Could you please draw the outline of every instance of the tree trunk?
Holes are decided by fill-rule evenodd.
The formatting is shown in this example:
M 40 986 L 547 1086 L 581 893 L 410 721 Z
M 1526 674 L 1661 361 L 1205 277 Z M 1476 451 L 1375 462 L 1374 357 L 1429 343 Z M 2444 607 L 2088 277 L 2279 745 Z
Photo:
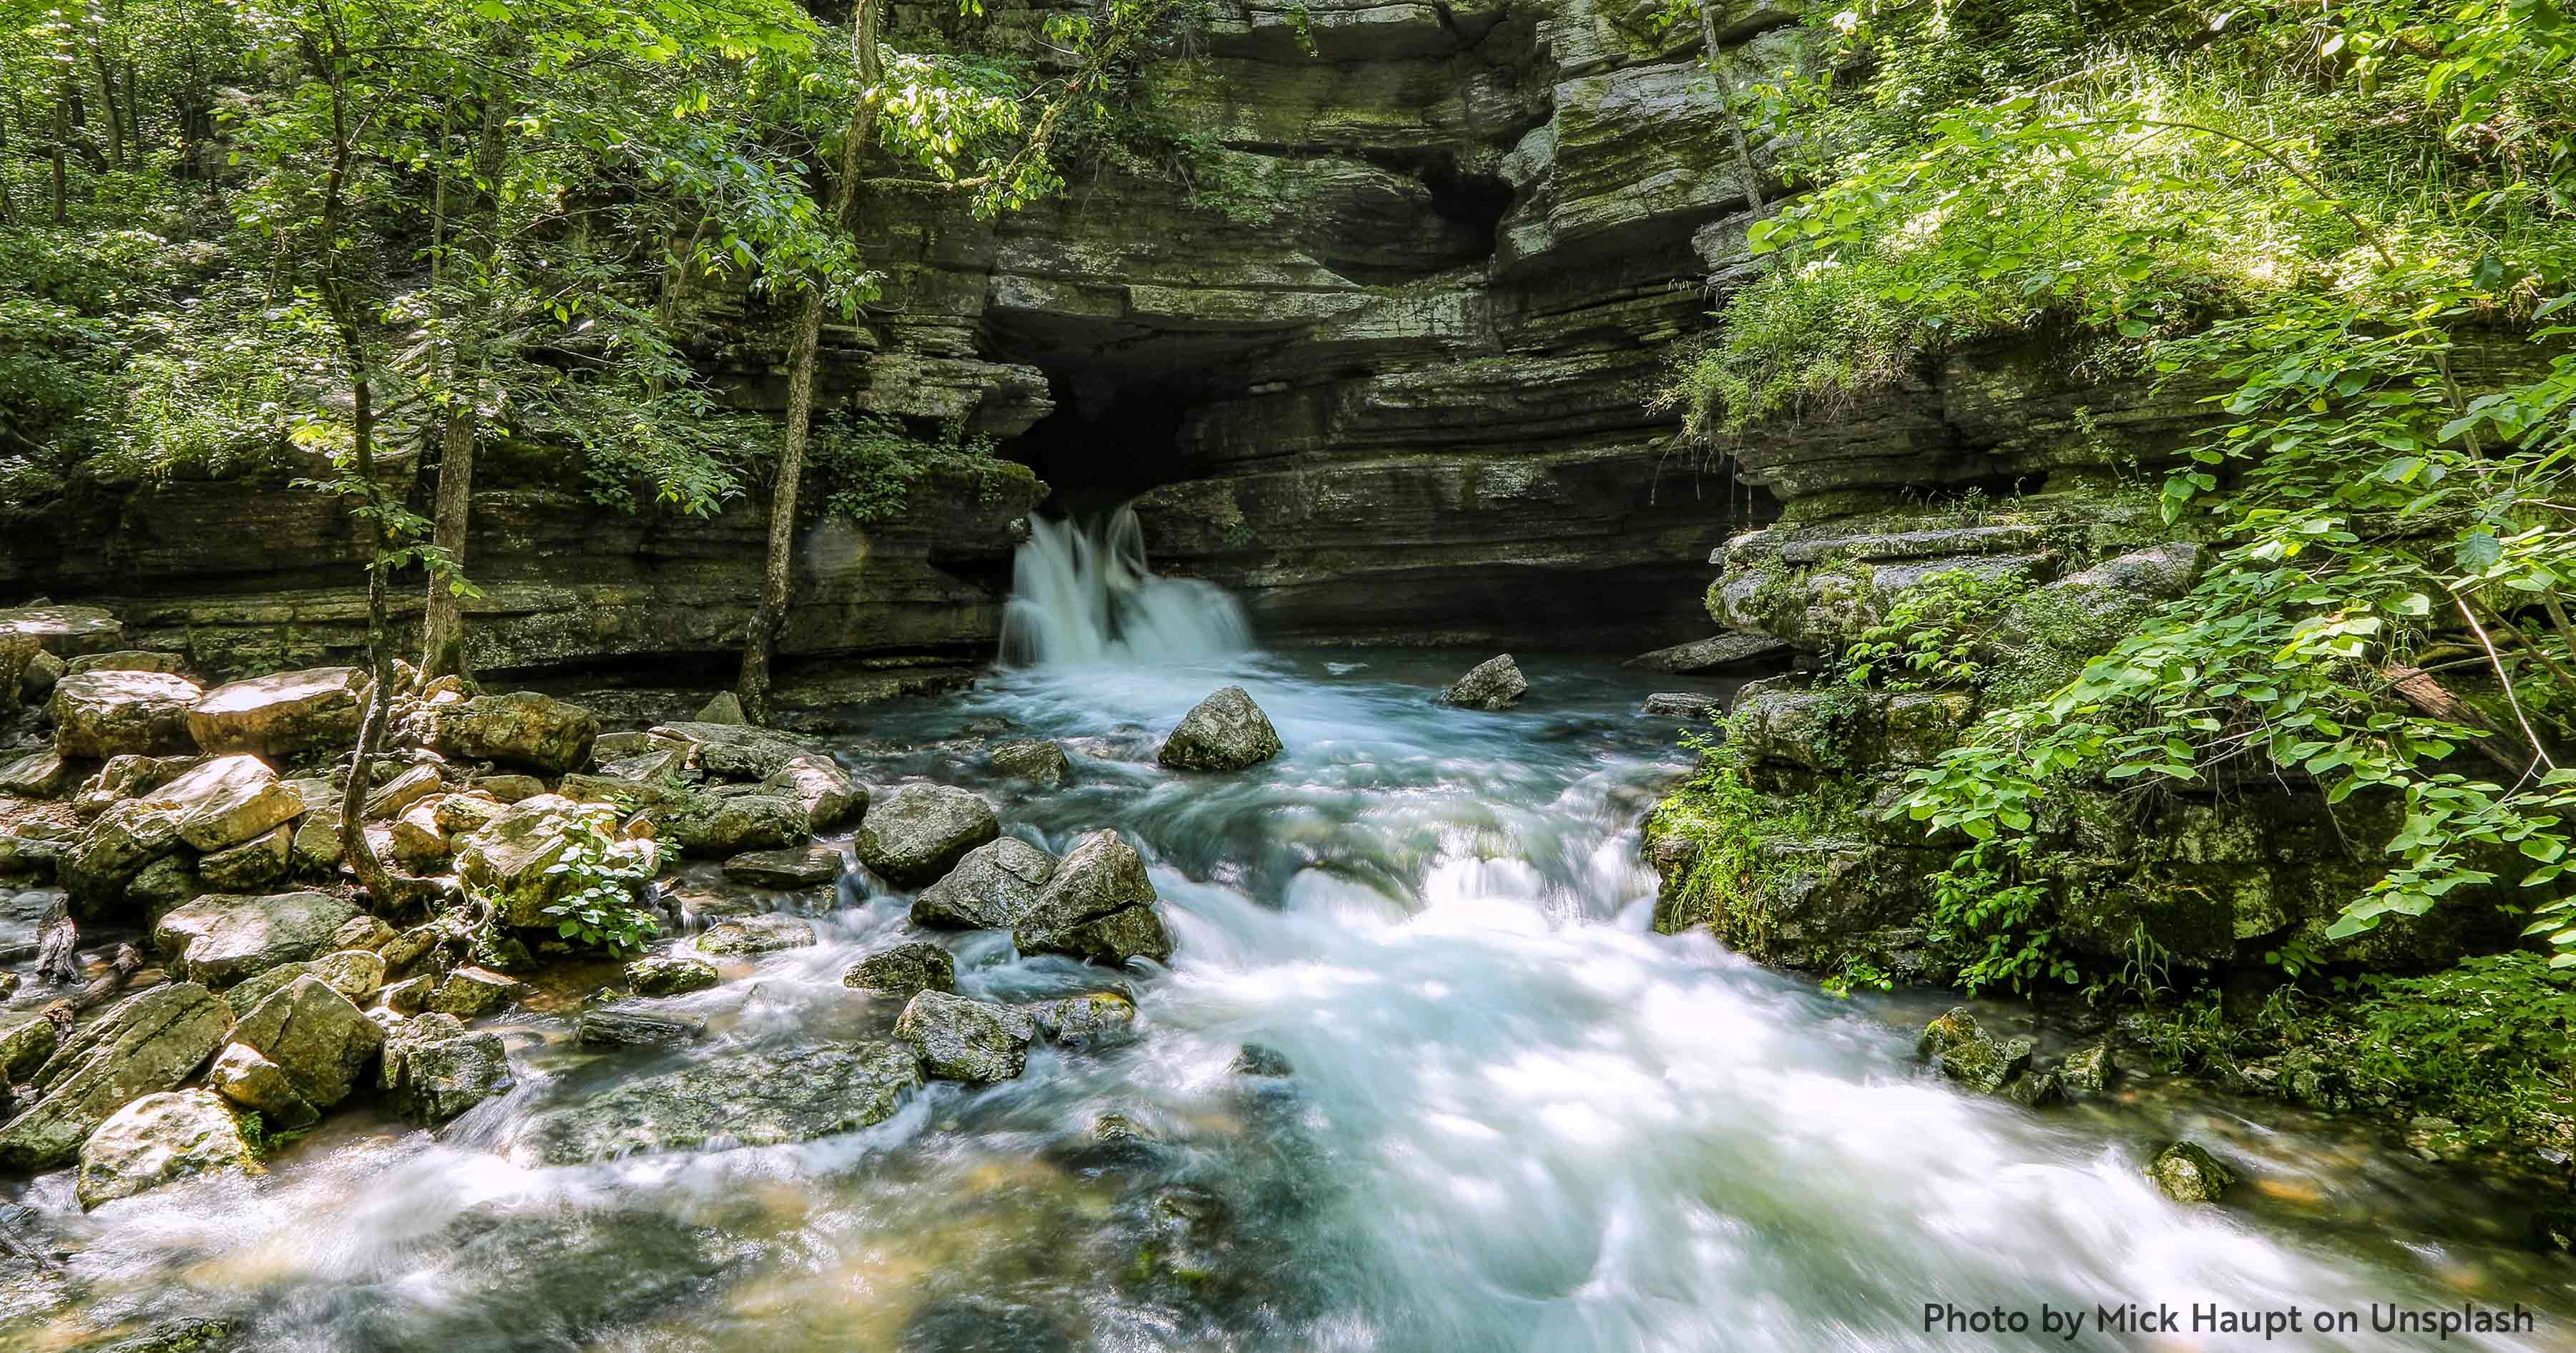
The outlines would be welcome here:
M 373 354 L 367 342 L 360 307 L 345 270 L 339 246 L 348 178 L 354 154 L 344 78 L 345 51 L 336 29 L 328 29 L 328 53 L 316 48 L 314 55 L 329 90 L 333 159 L 323 185 L 320 230 L 321 266 L 320 289 L 349 369 L 352 401 L 351 469 L 358 481 L 360 502 L 358 535 L 368 579 L 368 655 L 372 680 L 367 707 L 342 798 L 341 843 L 363 886 L 380 905 L 391 900 L 390 876 L 364 833 L 363 808 L 370 785 L 370 768 L 388 722 L 392 674 L 383 493 L 374 474 Z
M 1697 11 L 1704 42 L 1704 59 L 1716 85 L 1722 117 L 1729 133 L 1750 209 L 1757 217 L 1764 207 L 1759 176 L 1735 101 L 1736 90 L 1732 79 L 1723 66 L 1712 0 L 1700 0 Z
M 114 167 L 122 168 L 125 160 L 125 144 L 123 120 L 113 74 L 102 44 L 93 41 L 91 55 L 107 130 L 108 163 Z
M 464 331 L 476 336 L 454 346 L 450 388 L 462 398 L 450 406 L 442 431 L 441 461 L 434 494 L 432 539 L 445 559 L 442 568 L 431 571 L 424 617 L 423 679 L 470 675 L 465 653 L 464 619 L 460 599 L 450 582 L 462 572 L 466 562 L 483 356 L 478 329 L 482 315 L 467 320 Z M 499 197 L 509 102 L 497 68 L 506 57 L 496 41 L 494 82 L 484 102 L 475 158 L 478 224 L 475 247 L 480 282 L 487 290 L 498 255 Z
M 808 280 L 792 347 L 785 436 L 771 498 L 768 541 L 760 606 L 747 636 L 737 695 L 750 722 L 768 724 L 773 650 L 786 613 L 792 579 L 799 486 L 809 438 L 820 331 L 828 299 L 822 277 Z M 875 136 L 874 106 L 863 99 L 848 121 L 831 219 L 842 229 L 854 229 L 864 157 Z M 852 17 L 852 52 L 858 87 L 873 90 L 885 77 L 877 37 L 882 0 L 857 0 Z

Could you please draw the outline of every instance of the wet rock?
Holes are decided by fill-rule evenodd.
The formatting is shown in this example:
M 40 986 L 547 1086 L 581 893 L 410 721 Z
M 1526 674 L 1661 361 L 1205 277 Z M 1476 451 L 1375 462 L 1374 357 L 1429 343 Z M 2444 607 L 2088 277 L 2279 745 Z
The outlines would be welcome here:
M 2010 1080 L 2002 1092 L 2005 1098 L 2026 1108 L 2035 1109 L 2063 1102 L 2065 1098 L 2061 1077 L 2056 1071 L 2028 1070 Z
M 888 1042 L 856 1044 L 825 1043 L 781 1053 L 743 1054 L 613 1086 L 582 1103 L 545 1110 L 525 1120 L 509 1139 L 508 1154 L 523 1163 L 572 1164 L 644 1152 L 701 1147 L 715 1142 L 757 1146 L 809 1140 L 873 1124 L 894 1115 L 906 1095 L 922 1087 L 918 1057 L 910 1046 Z
M 897 999 L 907 999 L 922 991 L 954 992 L 955 980 L 954 959 L 937 944 L 916 941 L 893 945 L 865 955 L 843 972 L 842 983 L 847 988 L 866 990 Z
M 1733 632 L 1649 652 L 1628 660 L 1623 666 L 1666 673 L 1687 674 L 1786 659 L 1791 646 L 1784 640 L 1765 634 Z
M 149 1094 L 117 1110 L 86 1139 L 80 1150 L 75 1194 L 84 1210 L 199 1174 L 255 1168 L 254 1153 L 232 1108 L 221 1098 L 205 1089 Z
M 322 952 L 336 930 L 356 914 L 356 908 L 338 897 L 310 891 L 268 895 L 215 894 L 199 897 L 167 913 L 153 926 L 152 941 L 164 953 L 174 956 L 169 966 L 174 974 L 220 988 L 279 964 L 308 959 Z
M 979 1297 L 962 1297 L 931 1301 L 908 1318 L 895 1353 L 1073 1353 L 1079 1346 L 1054 1315 L 1038 1307 Z
M 1133 1001 L 1119 992 L 1097 991 L 1029 1003 L 1021 1007 L 1036 1021 L 1040 1034 L 1053 1043 L 1073 1047 L 1083 1047 L 1115 1041 L 1131 1031 L 1137 1014 Z
M 1136 1258 L 1126 1271 L 1130 1279 L 1197 1289 L 1224 1280 L 1243 1265 L 1235 1250 L 1232 1210 L 1221 1197 L 1208 1190 L 1186 1185 L 1164 1185 L 1150 1190 L 1141 1201 L 1142 1243 Z
M 1936 1065 L 1945 1076 L 1979 1093 L 1995 1094 L 2029 1068 L 2034 1044 L 2027 1037 L 1998 1042 L 1980 1030 L 1971 1011 L 1959 1006 L 1930 1022 L 1918 1041 L 1917 1056 Z
M 200 858 L 195 869 L 196 880 L 209 890 L 234 893 L 250 893 L 275 883 L 286 875 L 292 860 L 293 827 L 282 825 L 268 833 Z
M 1059 953 L 1114 966 L 1136 957 L 1169 960 L 1171 942 L 1156 908 L 1158 900 L 1140 855 L 1113 829 L 1087 836 L 1056 868 L 1038 898 L 1013 931 L 1016 945 L 1024 954 Z
M 1270 720 L 1241 686 L 1226 686 L 1212 693 L 1187 713 L 1162 743 L 1156 757 L 1163 766 L 1192 771 L 1233 771 L 1271 759 L 1284 749 Z
M 0 875 L 21 874 L 49 877 L 54 874 L 67 847 L 64 842 L 10 833 L 0 833 Z
M 432 745 L 453 759 L 494 761 L 553 774 L 576 770 L 588 760 L 599 729 L 598 720 L 587 709 L 534 692 L 482 696 L 435 709 Z
M 126 753 L 157 755 L 185 753 L 196 749 L 187 724 L 187 711 L 203 694 L 196 684 L 178 676 L 150 672 L 97 671 L 62 678 L 55 686 L 46 708 L 54 726 L 56 752 L 65 757 L 100 759 Z
M 1726 702 L 1721 697 L 1696 693 L 1669 692 L 1649 694 L 1642 708 L 1646 716 L 1700 719 L 1722 714 Z
M 805 808 L 808 832 L 827 832 L 839 826 L 868 807 L 868 793 L 828 755 L 802 754 L 789 758 L 783 767 L 760 781 L 761 790 L 799 802 Z
M 720 923 L 701 933 L 695 943 L 702 952 L 728 956 L 746 956 L 814 945 L 816 941 L 810 922 L 773 913 L 738 918 Z
M 1059 864 L 1056 857 L 1017 838 L 1004 836 L 968 852 L 944 877 L 921 893 L 912 905 L 910 917 L 919 926 L 971 929 L 1002 929 L 1015 927 L 1033 906 Z
M 1035 1020 L 1025 1012 L 997 1004 L 963 998 L 942 990 L 922 990 L 912 997 L 896 1021 L 895 1037 L 918 1048 L 924 1065 L 933 1077 L 981 1084 L 1016 1078 L 1025 1068 L 1027 1049 L 1038 1033 Z
M 791 735 L 758 727 L 697 721 L 672 723 L 654 727 L 649 736 L 686 746 L 690 760 L 709 775 L 729 780 L 762 781 L 785 770 L 790 762 L 803 755 L 828 759 L 819 746 Z
M 1237 1053 L 1230 1066 L 1232 1073 L 1239 1076 L 1262 1078 L 1286 1078 L 1294 1075 L 1293 1066 L 1283 1054 L 1262 1044 L 1246 1043 L 1239 1046 Z
M 382 1033 L 348 998 L 315 977 L 303 976 L 243 1012 L 231 1032 L 231 1041 L 250 1047 L 281 1068 L 300 1094 L 318 1108 L 328 1108 L 346 1097 L 382 1044 Z
M 477 965 L 457 968 L 438 983 L 425 1002 L 425 1011 L 470 1019 L 501 1009 L 517 998 L 523 984 L 505 975 Z
M 202 985 L 180 981 L 129 996 L 96 1021 L 75 1031 L 28 1082 L 40 1094 L 35 1104 L 0 1128 L 0 1167 L 39 1171 L 74 1160 L 83 1141 L 113 1112 L 141 1095 L 173 1089 L 195 1072 L 224 1041 L 232 1021 L 231 1008 Z
M 362 722 L 369 683 L 366 672 L 354 667 L 328 667 L 278 673 L 226 683 L 207 691 L 188 708 L 187 723 L 196 744 L 208 752 L 245 752 L 283 759 L 312 748 L 332 748 L 354 744 Z
M 386 1036 L 377 1081 L 397 1113 L 414 1122 L 432 1126 L 452 1118 L 484 1100 L 516 1088 L 503 1040 L 490 1031 L 469 1031 L 452 1014 L 428 1013 L 414 1015 Z
M 74 1353 L 235 1353 L 234 1337 L 240 1328 L 237 1321 L 221 1317 L 180 1317 L 153 1322 L 138 1334 L 105 1343 L 83 1345 Z
M 631 991 L 640 996 L 653 997 L 683 994 L 715 987 L 721 979 L 714 965 L 699 959 L 680 957 L 657 956 L 639 959 L 626 965 L 624 975 Z
M 2187 1204 L 2216 1202 L 2238 1179 L 2237 1172 L 2220 1162 L 2201 1146 L 2185 1141 L 2177 1141 L 2163 1148 L 2151 1161 L 2146 1172 L 2158 1188 L 2174 1201 Z
M 228 1044 L 217 1056 L 207 1075 L 208 1087 L 238 1107 L 258 1113 L 266 1126 L 288 1131 L 319 1121 L 320 1113 L 283 1070 L 255 1049 L 239 1042 Z
M 742 726 L 749 722 L 738 697 L 734 692 L 726 691 L 711 697 L 695 716 L 695 723 Z
M 257 756 L 225 754 L 208 760 L 149 793 L 149 800 L 169 806 L 180 814 L 180 839 L 199 851 L 220 851 L 271 832 L 302 813 L 305 806 L 299 791 L 282 781 Z
M 2106 1043 L 2094 1043 L 2069 1051 L 2057 1069 L 2064 1090 L 2080 1094 L 2095 1094 L 2105 1092 L 2117 1081 L 2118 1072 Z
M 1006 740 L 995 745 L 987 756 L 991 767 L 998 774 L 1048 788 L 1057 788 L 1072 783 L 1072 770 L 1069 759 L 1062 747 L 1051 740 L 1032 738 Z
M 585 1007 L 577 1022 L 576 1041 L 585 1046 L 680 1047 L 705 1035 L 707 1022 L 700 1018 L 672 1011 L 658 1010 L 632 1003 L 619 1002 Z
M 999 838 L 999 824 L 991 808 L 981 797 L 963 789 L 917 782 L 871 804 L 853 843 L 859 861 L 892 883 L 915 887 L 936 882 L 973 849 Z
M 1457 682 L 1447 688 L 1441 697 L 1441 703 L 1467 709 L 1497 711 L 1517 705 L 1529 689 L 1528 683 L 1508 653 L 1487 660 L 1472 669 Z
M 0 794 L 37 799 L 55 799 L 69 791 L 77 782 L 77 768 L 55 751 L 47 749 L 27 753 L 0 765 Z

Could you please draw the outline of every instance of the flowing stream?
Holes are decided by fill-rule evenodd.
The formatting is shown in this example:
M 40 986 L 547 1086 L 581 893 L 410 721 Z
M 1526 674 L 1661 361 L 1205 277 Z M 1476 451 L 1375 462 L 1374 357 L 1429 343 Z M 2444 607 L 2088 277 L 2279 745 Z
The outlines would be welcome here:
M 729 982 L 673 1003 L 710 1019 L 710 1037 L 678 1053 L 583 1052 L 568 1035 L 584 972 L 505 1020 L 524 1084 L 433 1137 L 362 1109 L 342 1110 L 256 1177 L 175 1186 L 81 1215 L 64 1172 L 19 1188 L 88 1327 L 204 1311 L 234 1316 L 261 1353 L 331 1350 L 1378 1350 L 1413 1353 L 1756 1350 L 2428 1348 L 2430 1336 L 2371 1333 L 2371 1306 L 2535 1305 L 2536 1334 L 2452 1338 L 2443 1348 L 2565 1349 L 2576 1293 L 2567 1265 L 2520 1249 L 2512 1210 L 2344 1123 L 2145 1085 L 2109 1100 L 2037 1114 L 1953 1090 L 1911 1059 L 1925 1001 L 1838 1001 L 1693 938 L 1648 933 L 1653 877 L 1637 860 L 1636 822 L 1684 764 L 1670 723 L 1635 713 L 1650 683 L 1604 662 L 1523 658 L 1534 689 L 1513 713 L 1452 711 L 1429 696 L 1483 653 L 1257 652 L 1232 601 L 1205 585 L 1153 579 L 1125 527 L 1096 536 L 1043 527 L 1022 558 L 1010 667 L 965 696 L 871 710 L 839 754 L 880 792 L 912 776 L 977 787 L 1000 805 L 1006 829 L 1061 851 L 1086 830 L 1118 826 L 1144 848 L 1177 945 L 1169 972 L 1125 974 L 1142 1011 L 1134 1039 L 1099 1051 L 1037 1050 L 1022 1079 L 976 1092 L 941 1083 L 877 1127 L 801 1145 L 672 1153 L 585 1167 L 523 1168 L 490 1148 L 530 1113 L 622 1078 L 827 1038 L 882 1037 L 896 1010 L 837 981 L 858 952 L 908 932 L 906 895 L 850 879 L 836 892 L 751 900 L 812 915 L 823 944 L 728 963 Z M 1277 724 L 1287 753 L 1240 775 L 1181 776 L 1152 762 L 1161 732 L 1223 683 L 1243 684 Z M 2357 1311 L 2359 1334 L 2122 1336 L 2092 1327 L 2095 1306 Z M 1099 985 L 1107 975 L 982 934 L 949 936 L 963 993 L 1008 1000 Z M 2183 1209 L 2141 1176 L 2147 1154 L 2183 1131 L 2254 1167 L 2238 1207 Z M 991 779 L 970 723 L 998 719 L 1069 746 L 1075 783 L 1038 793 Z M 1926 1331 L 1927 1302 L 2029 1313 L 2027 1335 Z M 67 1315 L 11 1325 L 0 1305 L 0 1346 L 63 1347 Z M 709 907 L 729 896 L 711 867 L 693 866 L 679 891 Z M 2038 1329 L 2041 1303 L 2089 1314 L 2076 1338 Z

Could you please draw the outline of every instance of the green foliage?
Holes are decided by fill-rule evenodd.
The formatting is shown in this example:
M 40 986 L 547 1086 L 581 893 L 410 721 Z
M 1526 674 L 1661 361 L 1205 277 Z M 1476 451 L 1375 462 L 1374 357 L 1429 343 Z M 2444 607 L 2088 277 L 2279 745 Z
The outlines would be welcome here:
M 1892 597 L 1882 620 L 1864 630 L 1839 655 L 1845 681 L 1897 692 L 1978 687 L 1986 674 L 1980 656 L 1995 621 L 2027 588 L 2017 577 L 1955 567 L 1930 574 Z
M 2044 980 L 2072 984 L 2080 978 L 2075 964 L 2053 949 L 2053 931 L 2045 926 L 2053 910 L 2045 856 L 2029 837 L 1982 842 L 1960 853 L 1947 869 L 1929 879 L 1934 900 L 1921 919 L 1943 966 L 1957 970 L 1957 984 L 1971 993 L 2002 985 L 2023 994 Z
M 934 473 L 969 478 L 983 485 L 988 497 L 997 494 L 1009 468 L 995 455 L 996 443 L 991 437 L 966 435 L 961 424 L 948 427 L 937 441 L 914 437 L 898 419 L 878 414 L 847 413 L 817 424 L 808 454 L 808 469 L 819 491 L 808 499 L 818 513 L 869 526 L 897 519 L 906 512 L 915 486 Z
M 649 845 L 617 836 L 614 815 L 601 805 L 582 805 L 555 860 L 545 870 L 560 898 L 542 910 L 556 919 L 558 936 L 618 954 L 640 950 L 660 930 L 658 919 L 639 900 L 640 892 L 651 884 L 656 858 Z
M 2383 981 L 2351 1014 L 2356 1027 L 2351 1074 L 2359 1082 L 2391 1087 L 2403 1098 L 2472 1104 L 2474 1116 L 2519 1118 L 2536 1109 L 2562 1115 L 2569 1109 L 2569 1068 L 2576 1063 L 2576 977 L 2549 968 L 2534 954 L 2511 953 L 2470 959 L 2452 969 L 2425 977 Z

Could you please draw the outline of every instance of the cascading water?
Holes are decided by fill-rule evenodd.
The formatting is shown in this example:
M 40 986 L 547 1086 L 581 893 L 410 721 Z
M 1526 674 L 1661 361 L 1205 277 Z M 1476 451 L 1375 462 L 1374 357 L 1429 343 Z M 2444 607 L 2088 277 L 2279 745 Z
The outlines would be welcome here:
M 960 699 L 880 706 L 840 758 L 878 791 L 919 778 L 972 787 L 997 806 L 1005 831 L 1061 854 L 1088 831 L 1118 827 L 1143 851 L 1176 945 L 1169 971 L 1120 973 L 1015 951 L 1010 933 L 917 930 L 904 892 L 776 894 L 731 887 L 708 861 L 677 882 L 709 907 L 800 911 L 816 943 L 718 960 L 723 984 L 657 1004 L 707 1024 L 706 1036 L 664 1049 L 585 1049 L 572 1034 L 581 994 L 608 972 L 558 974 L 552 995 L 499 1019 L 521 1086 L 432 1135 L 350 1105 L 252 1175 L 174 1185 L 83 1213 L 66 1170 L 1 1197 L 0 1347 L 57 1349 L 180 1314 L 221 1316 L 261 1353 L 1914 1353 L 2564 1348 L 2576 1292 L 2564 1263 L 2521 1248 L 2517 1214 L 2348 1124 L 2155 1083 L 2041 1114 L 1957 1090 L 1914 1062 L 1913 1034 L 1940 1005 L 1833 999 L 1688 937 L 1649 934 L 1654 877 L 1637 860 L 1636 822 L 1684 763 L 1669 724 L 1636 716 L 1649 679 L 1605 664 L 1528 658 L 1529 700 L 1504 715 L 1444 708 L 1430 694 L 1483 654 L 1240 652 L 1240 619 L 1200 588 L 1151 580 L 1126 524 L 1089 536 L 1049 526 L 1024 558 L 1018 612 L 1037 666 L 1003 671 Z M 751 1079 L 762 1056 L 887 1036 L 902 1005 L 841 984 L 860 955 L 927 939 L 951 952 L 959 995 L 1007 1003 L 1119 983 L 1137 995 L 1133 1038 L 1097 1048 L 1032 1047 L 1023 1076 L 984 1088 L 937 1081 L 876 1127 L 785 1146 L 669 1149 L 591 1165 L 534 1166 L 506 1150 L 528 1122 L 679 1067 Z M 1222 683 L 1242 683 L 1271 716 L 1288 750 L 1238 774 L 1181 775 L 1154 762 L 1160 731 Z M 2172 1206 L 2139 1169 L 2159 1142 L 2185 1133 L 2234 1157 L 2256 1179 L 2223 1209 Z M 2463 1300 L 2539 1306 L 2538 1334 L 2430 1338 L 2372 1332 L 2373 1306 L 2455 1310 Z M 995 775 L 960 723 L 997 718 L 1069 749 L 1073 783 L 1042 790 Z M 2361 1313 L 2357 1334 L 2190 1335 L 2190 1309 Z M 1925 1328 L 1932 1303 L 2025 1314 L 2028 1333 Z M 2182 1313 L 2175 1339 L 2102 1329 L 2093 1312 L 2138 1303 Z M 73 1314 L 13 1318 L 13 1303 L 59 1288 Z M 2087 1315 L 2078 1334 L 2040 1328 L 2040 1305 Z M 68 1263 L 13 1269 L 18 1251 L 65 1251 Z
M 1251 632 L 1239 604 L 1225 591 L 1203 581 L 1160 578 L 1148 568 L 1141 527 L 1132 508 L 1123 505 L 1107 518 L 1090 523 L 1037 521 L 1014 561 L 1014 592 L 1006 607 L 1002 635 L 1003 660 L 1020 665 L 1073 666 L 1201 661 L 1238 655 L 1250 647 Z

